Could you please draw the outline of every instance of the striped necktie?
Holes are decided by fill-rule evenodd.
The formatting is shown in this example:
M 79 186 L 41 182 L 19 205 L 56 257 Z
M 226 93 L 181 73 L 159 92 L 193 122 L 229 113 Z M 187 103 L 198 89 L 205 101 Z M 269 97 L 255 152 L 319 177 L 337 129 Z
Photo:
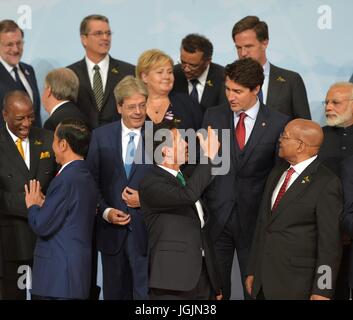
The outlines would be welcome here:
M 101 76 L 100 71 L 100 67 L 97 65 L 95 65 L 93 69 L 94 69 L 93 84 L 93 90 L 97 106 L 98 111 L 101 111 L 103 103 L 103 98 L 104 94 L 103 89 L 103 85 Z

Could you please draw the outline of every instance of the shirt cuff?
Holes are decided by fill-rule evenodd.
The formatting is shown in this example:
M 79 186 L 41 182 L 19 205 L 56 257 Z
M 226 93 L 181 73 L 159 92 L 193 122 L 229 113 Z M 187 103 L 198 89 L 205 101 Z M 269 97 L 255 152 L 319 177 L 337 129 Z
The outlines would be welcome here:
M 103 213 L 103 215 L 102 215 L 104 220 L 106 220 L 109 224 L 110 222 L 108 219 L 108 215 L 109 211 L 113 208 L 106 208 Z

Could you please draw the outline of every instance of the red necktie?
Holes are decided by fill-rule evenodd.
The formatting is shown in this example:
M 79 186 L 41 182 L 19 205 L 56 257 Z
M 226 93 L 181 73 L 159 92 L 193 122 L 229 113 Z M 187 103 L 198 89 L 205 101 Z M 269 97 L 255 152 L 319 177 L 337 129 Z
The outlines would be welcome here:
M 287 171 L 287 173 L 285 177 L 285 179 L 282 185 L 281 186 L 274 203 L 272 209 L 273 212 L 277 207 L 281 199 L 285 193 L 287 188 L 288 183 L 292 175 L 295 171 L 291 166 Z
M 240 150 L 243 150 L 245 143 L 246 132 L 244 120 L 247 115 L 245 112 L 241 112 L 243 113 L 240 113 L 239 118 L 235 131 L 236 140 L 237 140 Z

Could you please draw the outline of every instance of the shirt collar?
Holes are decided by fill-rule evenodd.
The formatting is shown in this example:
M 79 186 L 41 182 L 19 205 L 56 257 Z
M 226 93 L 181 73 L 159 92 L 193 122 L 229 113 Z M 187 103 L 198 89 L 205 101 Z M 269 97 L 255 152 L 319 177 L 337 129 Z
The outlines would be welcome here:
M 260 99 L 257 99 L 255 104 L 249 109 L 245 111 L 241 111 L 236 113 L 237 118 L 240 114 L 240 113 L 245 112 L 247 116 L 254 120 L 257 118 L 257 113 L 258 115 L 260 105 L 259 100 Z
M 98 63 L 96 63 L 92 62 L 86 55 L 85 59 L 88 69 L 93 72 L 93 69 L 95 65 L 98 65 L 101 71 L 102 70 L 107 70 L 109 66 L 109 55 L 107 54 L 104 59 L 103 59 Z
M 299 176 L 318 156 L 316 155 L 312 157 L 296 164 L 297 165 L 292 166 L 292 167 Z
M 20 65 L 12 66 L 8 64 L 8 63 L 4 61 L 2 57 L 0 55 L 0 61 L 8 72 L 10 73 L 12 72 L 14 67 L 17 67 L 17 69 L 20 69 L 19 66 Z
M 166 167 L 162 165 L 159 165 L 157 166 L 168 172 L 174 176 L 176 177 L 177 175 L 180 171 L 177 171 L 173 169 L 169 168 Z
M 50 116 L 62 105 L 70 101 L 68 100 L 64 100 L 66 101 L 63 101 L 56 105 L 52 110 L 49 115 Z
M 209 70 L 210 66 L 210 64 L 209 64 L 204 71 L 198 78 L 199 83 L 203 86 L 205 86 Z M 190 80 L 189 81 L 190 83 Z
M 141 134 L 141 127 L 136 129 L 135 128 L 131 129 L 127 128 L 124 123 L 123 120 L 124 119 L 121 119 L 122 133 L 122 137 L 128 136 L 127 135 L 131 132 L 137 133 L 135 134 L 138 136 L 142 135 Z
M 268 60 L 267 59 L 264 65 L 263 64 L 264 74 L 265 76 L 269 76 L 270 72 L 270 64 Z
M 81 161 L 84 159 L 80 159 L 76 160 L 72 160 L 68 162 L 63 165 L 62 166 L 59 171 L 58 174 L 60 174 L 66 166 L 67 166 L 71 163 L 75 161 Z
M 9 128 L 7 122 L 6 124 L 6 128 L 11 137 L 15 144 L 16 142 L 19 138 L 20 137 L 18 137 L 14 134 L 13 134 Z M 28 137 L 24 139 L 21 140 L 24 142 L 28 142 Z

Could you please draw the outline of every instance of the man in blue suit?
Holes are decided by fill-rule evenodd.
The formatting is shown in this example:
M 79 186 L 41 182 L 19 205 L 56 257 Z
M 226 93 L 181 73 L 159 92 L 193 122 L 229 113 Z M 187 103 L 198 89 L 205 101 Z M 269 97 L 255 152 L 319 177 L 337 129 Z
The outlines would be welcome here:
M 35 113 L 35 126 L 41 127 L 40 106 L 40 97 L 38 89 L 37 82 L 33 68 L 30 65 L 20 62 L 23 52 L 24 40 L 23 42 L 24 33 L 13 20 L 4 20 L 0 22 L 0 111 L 2 108 L 3 99 L 7 92 L 17 90 L 21 90 L 27 92 L 32 101 Z M 0 127 L 4 126 L 4 121 L 0 112 Z
M 223 279 L 223 295 L 225 299 L 230 299 L 231 273 L 234 251 L 236 249 L 242 279 L 244 284 L 249 252 L 255 227 L 257 215 L 267 176 L 276 162 L 277 154 L 278 138 L 289 118 L 288 116 L 266 107 L 259 101 L 258 94 L 263 83 L 264 78 L 262 66 L 256 61 L 251 58 L 244 58 L 226 66 L 225 71 L 226 76 L 225 87 L 228 103 L 212 108 L 208 108 L 204 117 L 204 128 L 210 127 L 221 130 L 218 137 L 230 131 L 230 143 L 221 145 L 223 155 L 229 151 L 230 157 L 230 171 L 225 175 L 217 175 L 205 192 L 205 200 L 210 212 L 210 222 L 211 236 L 215 244 L 215 248 Z
M 68 120 L 61 122 L 55 131 L 53 147 L 57 163 L 63 166 L 50 185 L 46 197 L 41 194 L 39 180 L 30 180 L 29 186 L 25 186 L 25 199 L 28 210 L 28 219 L 31 227 L 38 237 L 34 254 L 32 293 L 38 299 L 87 299 L 89 295 L 91 272 L 91 248 L 93 227 L 98 199 L 98 190 L 84 160 L 89 146 L 90 134 L 84 123 L 80 120 Z
M 136 157 L 144 154 L 144 132 L 143 128 L 146 115 L 146 104 L 147 92 L 143 83 L 131 76 L 127 76 L 118 84 L 114 90 L 118 111 L 121 115 L 121 120 L 101 127 L 94 130 L 87 159 L 91 171 L 99 187 L 101 196 L 97 219 L 97 248 L 101 252 L 103 272 L 103 291 L 104 299 L 148 299 L 148 286 L 147 231 L 143 220 L 137 189 L 142 178 L 152 165 L 145 164 L 144 157 Z

